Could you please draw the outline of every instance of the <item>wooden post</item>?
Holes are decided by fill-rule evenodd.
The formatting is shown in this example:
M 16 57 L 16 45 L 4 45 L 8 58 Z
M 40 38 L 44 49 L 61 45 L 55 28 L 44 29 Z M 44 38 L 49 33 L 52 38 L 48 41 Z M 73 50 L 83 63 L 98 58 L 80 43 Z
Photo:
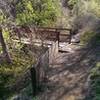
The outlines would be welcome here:
M 60 38 L 60 33 L 56 28 L 56 36 L 57 40 L 55 41 L 58 41 L 58 48 L 59 50 L 59 46 Z
M 60 32 L 56 33 L 58 34 L 58 49 L 59 49 L 60 37 Z
M 72 33 L 72 29 L 70 29 L 70 34 L 69 41 L 69 45 L 71 43 Z
M 37 77 L 36 73 L 37 75 L 36 70 L 35 68 L 31 68 L 30 71 L 31 75 L 32 87 L 33 92 L 33 96 L 36 96 L 37 92 Z

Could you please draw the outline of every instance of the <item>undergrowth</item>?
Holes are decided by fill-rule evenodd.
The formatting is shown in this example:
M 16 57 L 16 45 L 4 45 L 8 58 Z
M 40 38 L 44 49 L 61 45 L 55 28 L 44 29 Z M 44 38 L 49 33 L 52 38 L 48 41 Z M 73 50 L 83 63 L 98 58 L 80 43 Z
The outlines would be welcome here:
M 91 39 L 92 38 L 97 34 L 94 32 L 86 32 L 81 36 L 81 40 L 80 38 L 82 44 L 87 44 Z
M 91 88 L 92 92 L 91 90 L 92 94 L 91 92 L 92 96 L 91 100 L 100 100 L 100 62 L 97 62 L 96 66 L 92 69 L 91 74 L 91 86 L 92 90 Z
M 12 85 L 12 84 L 16 82 L 17 78 L 20 77 L 21 74 L 25 72 L 28 68 L 30 68 L 35 61 L 35 59 L 31 53 L 33 53 L 26 48 L 22 49 L 23 46 L 19 44 L 15 46 L 17 47 L 12 49 L 10 49 L 10 53 L 12 61 L 12 62 L 11 64 L 7 64 L 5 61 L 1 62 L 0 63 L 0 100 L 4 100 L 2 99 L 5 98 L 5 97 L 10 95 L 11 93 L 12 95 L 11 91 L 9 91 L 8 87 Z M 22 46 L 19 48 L 18 45 Z
M 98 61 L 97 61 L 95 66 L 91 71 L 91 75 L 90 73 L 91 77 L 91 100 L 100 100 L 100 60 Z M 100 35 L 97 35 L 95 39 L 95 45 L 99 46 L 100 44 Z M 100 52 L 98 53 L 97 54 L 99 58 L 97 59 L 100 59 L 100 57 Z

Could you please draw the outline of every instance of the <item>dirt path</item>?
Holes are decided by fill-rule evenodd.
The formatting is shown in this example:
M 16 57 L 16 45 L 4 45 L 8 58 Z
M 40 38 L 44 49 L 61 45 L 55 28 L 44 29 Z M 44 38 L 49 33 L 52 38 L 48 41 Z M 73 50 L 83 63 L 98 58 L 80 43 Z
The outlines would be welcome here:
M 50 67 L 50 69 L 48 73 L 49 80 L 46 91 L 40 96 L 40 100 L 84 100 L 86 95 L 88 91 L 88 84 L 89 78 L 88 78 L 90 70 L 94 66 L 96 62 L 97 52 L 99 53 L 100 49 L 99 47 L 99 49 L 93 48 L 95 49 L 85 49 L 75 50 L 74 52 L 68 53 L 58 53 L 57 57 L 56 57 L 54 62 Z

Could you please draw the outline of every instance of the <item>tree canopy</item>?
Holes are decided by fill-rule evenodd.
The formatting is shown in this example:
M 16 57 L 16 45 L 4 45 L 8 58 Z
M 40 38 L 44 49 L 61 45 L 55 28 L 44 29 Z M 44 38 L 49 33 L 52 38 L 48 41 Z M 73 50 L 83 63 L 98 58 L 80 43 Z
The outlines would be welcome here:
M 44 25 L 50 25 L 54 23 L 56 21 L 57 17 L 57 9 L 55 5 L 56 3 L 54 1 L 50 0 L 21 0 L 16 6 L 16 23 L 19 25 L 29 24 L 30 26 L 30 24 L 43 26 Z

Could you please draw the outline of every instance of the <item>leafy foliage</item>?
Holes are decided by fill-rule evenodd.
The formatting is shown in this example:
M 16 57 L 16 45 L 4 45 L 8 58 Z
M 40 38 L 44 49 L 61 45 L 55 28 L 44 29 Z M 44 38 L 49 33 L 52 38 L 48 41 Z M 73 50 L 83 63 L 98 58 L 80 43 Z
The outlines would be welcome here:
M 3 24 L 3 22 L 7 21 L 5 20 L 6 18 L 2 10 L 0 8 L 0 24 Z
M 56 20 L 57 14 L 57 9 L 54 2 L 51 0 L 21 0 L 21 2 L 19 2 L 16 6 L 16 11 L 17 9 L 16 13 L 17 11 L 16 20 L 17 24 L 22 25 L 28 24 L 31 25 L 29 24 L 38 25 L 49 25 L 53 24 Z
M 95 32 L 85 32 L 81 37 L 81 43 L 84 44 L 88 43 L 96 34 Z
M 79 0 L 69 0 L 68 4 L 74 6 L 78 1 Z
M 10 54 L 12 58 L 13 62 L 14 63 L 8 64 L 4 62 L 6 61 L 2 61 L 2 63 L 0 65 L 0 97 L 7 96 L 9 96 L 10 91 L 9 90 L 7 87 L 12 85 L 12 84 L 16 82 L 16 79 L 26 71 L 26 69 L 31 67 L 31 66 L 35 61 L 35 59 L 31 53 L 31 51 L 26 53 L 26 52 L 20 49 L 24 46 L 21 44 L 16 44 L 16 48 L 10 49 L 11 54 L 10 52 Z M 25 50 L 28 49 L 27 47 Z M 17 48 L 18 47 L 20 48 Z
M 98 17 L 100 17 L 100 0 L 85 0 L 87 1 L 81 0 L 69 0 L 69 5 L 72 5 L 74 10 L 76 8 L 78 7 L 79 13 L 83 12 L 88 13 L 92 13 L 96 15 Z M 83 9 L 82 10 L 82 8 L 83 8 Z
M 92 88 L 93 92 L 92 90 L 93 94 L 93 98 L 92 96 L 91 100 L 100 100 L 100 62 L 97 62 L 96 66 L 92 69 L 91 74 L 91 78 L 92 82 L 91 83 Z
M 87 10 L 93 13 L 97 16 L 100 17 L 100 1 L 98 0 L 90 0 L 88 3 L 88 7 L 90 8 Z

